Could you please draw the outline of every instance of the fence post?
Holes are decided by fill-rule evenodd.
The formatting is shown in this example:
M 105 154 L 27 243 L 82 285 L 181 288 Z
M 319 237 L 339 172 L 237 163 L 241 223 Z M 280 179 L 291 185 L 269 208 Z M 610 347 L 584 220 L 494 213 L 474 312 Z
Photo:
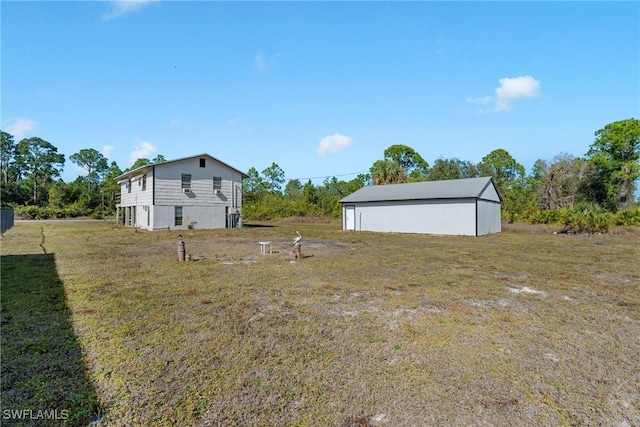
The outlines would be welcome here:
M 0 234 L 4 234 L 4 232 L 13 227 L 14 223 L 14 213 L 13 208 L 7 207 L 2 207 L 0 214 Z

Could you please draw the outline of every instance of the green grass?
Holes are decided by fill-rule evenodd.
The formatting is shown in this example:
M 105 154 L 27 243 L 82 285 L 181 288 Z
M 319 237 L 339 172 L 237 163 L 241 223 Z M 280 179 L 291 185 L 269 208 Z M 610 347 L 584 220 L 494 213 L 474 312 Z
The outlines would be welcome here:
M 38 415 L 37 411 L 54 411 L 52 417 L 71 424 L 87 424 L 98 411 L 96 394 L 87 374 L 82 351 L 74 333 L 69 310 L 65 303 L 64 286 L 56 274 L 54 254 L 35 254 L 2 255 L 2 313 L 1 317 L 2 337 L 2 414 L 3 424 L 29 425 L 24 416 L 8 420 L 11 416 L 5 414 L 4 410 L 32 410 L 29 419 L 39 425 L 51 425 L 54 421 Z
M 510 228 L 499 234 L 477 238 L 342 232 L 338 223 L 280 221 L 237 230 L 189 230 L 182 232 L 193 262 L 177 263 L 177 232 L 145 232 L 115 227 L 105 222 L 19 222 L 2 237 L 2 409 L 67 409 L 76 416 L 68 425 L 86 425 L 85 414 L 104 418 L 100 425 L 253 425 L 336 426 L 387 425 L 640 425 L 640 250 L 638 229 L 614 229 L 606 235 L 553 235 L 544 228 Z M 291 242 L 297 229 L 303 234 L 302 259 L 292 263 Z M 257 241 L 272 240 L 275 254 L 262 256 Z M 51 285 L 36 298 L 31 294 L 41 285 L 40 266 Z M 69 360 L 71 373 L 58 368 L 62 360 Z M 19 321 L 36 317 L 44 312 L 41 323 Z M 32 354 L 52 354 L 51 358 L 32 358 Z

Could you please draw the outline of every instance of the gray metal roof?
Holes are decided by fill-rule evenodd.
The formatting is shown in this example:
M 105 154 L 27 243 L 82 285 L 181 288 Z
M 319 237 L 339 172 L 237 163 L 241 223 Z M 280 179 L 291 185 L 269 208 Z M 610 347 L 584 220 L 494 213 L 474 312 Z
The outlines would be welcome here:
M 370 186 L 364 187 L 359 190 L 340 200 L 340 203 L 369 202 L 409 200 L 446 199 L 478 198 L 487 187 L 489 185 L 494 185 L 491 177 L 480 177 L 478 178 L 472 178 L 452 180 L 431 181 L 412 183 L 380 185 Z
M 132 176 L 140 174 L 143 170 L 147 169 L 151 170 L 153 166 L 166 164 L 195 158 L 207 157 L 241 174 L 243 178 L 247 178 L 249 176 L 247 174 L 233 167 L 210 155 L 205 153 L 197 155 L 191 156 L 166 161 L 157 163 L 153 163 L 139 167 L 133 170 L 127 171 L 115 178 L 116 181 L 121 181 L 128 176 Z

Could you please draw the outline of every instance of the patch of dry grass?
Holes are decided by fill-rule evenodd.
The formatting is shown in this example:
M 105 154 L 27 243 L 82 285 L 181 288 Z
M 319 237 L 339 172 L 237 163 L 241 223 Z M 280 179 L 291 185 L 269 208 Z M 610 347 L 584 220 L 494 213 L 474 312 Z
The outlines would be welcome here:
M 19 223 L 2 238 L 2 255 L 41 253 L 40 225 L 44 227 L 46 250 L 53 254 L 78 342 L 84 351 L 87 370 L 105 415 L 103 425 L 337 425 L 639 425 L 640 421 L 640 278 L 638 234 L 632 231 L 596 236 L 571 236 L 516 230 L 479 238 L 342 232 L 336 222 L 287 220 L 238 230 L 189 230 L 182 233 L 193 262 L 177 263 L 177 232 L 145 232 L 113 227 L 107 223 Z M 296 229 L 303 233 L 302 259 L 292 264 L 289 252 Z M 273 241 L 274 255 L 261 256 L 258 241 Z

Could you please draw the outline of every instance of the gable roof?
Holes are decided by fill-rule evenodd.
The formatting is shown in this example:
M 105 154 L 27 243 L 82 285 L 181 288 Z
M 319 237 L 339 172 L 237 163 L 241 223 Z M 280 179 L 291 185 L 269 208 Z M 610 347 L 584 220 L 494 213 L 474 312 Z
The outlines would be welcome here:
M 491 177 L 480 177 L 452 180 L 430 181 L 411 183 L 368 186 L 360 189 L 339 201 L 341 203 L 370 202 L 412 200 L 479 198 L 489 185 L 496 185 Z M 501 202 L 502 200 L 496 188 L 496 192 Z
M 130 176 L 138 175 L 142 172 L 146 170 L 151 170 L 153 166 L 161 165 L 187 160 L 197 158 L 207 157 L 227 167 L 232 170 L 241 174 L 242 178 L 246 178 L 249 176 L 247 174 L 231 166 L 208 154 L 204 153 L 197 155 L 191 156 L 150 164 L 139 167 L 133 170 L 128 171 L 122 174 L 115 178 L 116 181 L 121 181 Z

